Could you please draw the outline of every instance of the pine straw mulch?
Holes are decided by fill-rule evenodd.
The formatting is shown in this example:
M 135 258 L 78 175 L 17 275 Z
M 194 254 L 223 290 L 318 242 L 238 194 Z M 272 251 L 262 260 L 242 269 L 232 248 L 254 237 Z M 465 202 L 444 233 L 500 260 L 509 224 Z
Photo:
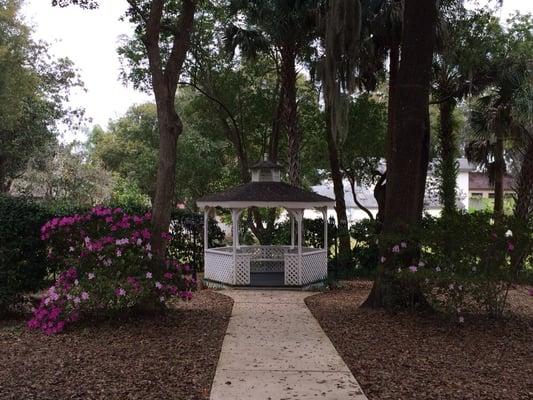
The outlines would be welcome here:
M 510 293 L 511 315 L 499 322 L 479 315 L 466 316 L 464 325 L 437 315 L 422 315 L 409 312 L 401 312 L 394 314 L 359 308 L 371 289 L 371 282 L 357 281 L 349 284 L 347 288 L 320 294 L 307 298 L 307 304 L 349 367 L 370 400 L 385 399 L 431 400 L 435 399 L 518 400 L 533 399 L 533 299 L 523 287 Z
M 35 332 L 30 332 L 25 328 L 24 321 L 0 321 L 0 399 L 32 400 L 65 399 L 208 399 L 220 351 L 232 308 L 232 299 L 206 290 L 196 293 L 191 302 L 176 302 L 166 314 L 157 316 L 138 318 L 134 320 L 89 322 L 75 326 L 64 333 L 51 337 Z

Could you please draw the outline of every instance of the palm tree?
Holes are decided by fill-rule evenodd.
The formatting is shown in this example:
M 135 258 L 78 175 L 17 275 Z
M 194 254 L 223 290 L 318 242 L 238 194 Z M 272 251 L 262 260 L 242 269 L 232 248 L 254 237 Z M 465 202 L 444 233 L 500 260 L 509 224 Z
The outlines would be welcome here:
M 438 35 L 439 53 L 434 56 L 432 71 L 433 75 L 432 94 L 433 99 L 432 104 L 437 104 L 439 108 L 439 122 L 438 139 L 439 155 L 437 172 L 440 179 L 440 188 L 439 192 L 443 207 L 443 215 L 448 214 L 456 210 L 456 189 L 457 171 L 456 158 L 459 152 L 453 115 L 459 100 L 479 93 L 491 83 L 490 58 L 502 35 L 502 30 L 497 19 L 485 10 L 467 11 L 462 6 L 441 14 L 441 28 Z
M 476 100 L 471 110 L 470 123 L 473 139 L 466 147 L 466 154 L 468 159 L 484 166 L 495 189 L 494 204 L 494 213 L 496 217 L 503 214 L 503 181 L 506 171 L 505 152 L 506 146 L 510 152 L 516 145 L 521 146 L 527 141 L 531 134 L 521 119 L 517 118 L 516 101 L 520 98 L 517 94 L 530 78 L 527 70 L 520 60 L 507 59 L 502 63 L 498 63 L 495 84 L 488 93 Z
M 301 185 L 300 170 L 300 152 L 301 134 L 298 125 L 296 82 L 297 77 L 296 64 L 297 59 L 309 48 L 309 44 L 316 34 L 316 10 L 319 0 L 231 0 L 231 13 L 236 17 L 234 22 L 226 31 L 226 41 L 228 49 L 233 51 L 236 47 L 240 48 L 243 56 L 247 58 L 254 58 L 258 52 L 272 52 L 280 56 L 279 74 L 281 83 L 278 108 L 281 125 L 286 129 L 288 136 L 288 158 L 290 183 L 296 186 Z M 277 144 L 278 138 L 274 136 L 271 142 L 270 155 L 276 162 L 277 154 Z

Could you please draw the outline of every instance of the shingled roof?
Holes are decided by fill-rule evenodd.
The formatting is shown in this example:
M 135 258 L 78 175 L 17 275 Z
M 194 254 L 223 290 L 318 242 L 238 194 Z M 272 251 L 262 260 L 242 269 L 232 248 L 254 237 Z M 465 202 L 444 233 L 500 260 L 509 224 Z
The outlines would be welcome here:
M 275 207 L 298 208 L 334 206 L 334 200 L 328 197 L 317 194 L 288 184 L 283 182 L 250 182 L 245 184 L 233 187 L 225 191 L 204 196 L 197 201 L 198 207 L 215 206 L 233 208 L 257 206 L 258 207 Z

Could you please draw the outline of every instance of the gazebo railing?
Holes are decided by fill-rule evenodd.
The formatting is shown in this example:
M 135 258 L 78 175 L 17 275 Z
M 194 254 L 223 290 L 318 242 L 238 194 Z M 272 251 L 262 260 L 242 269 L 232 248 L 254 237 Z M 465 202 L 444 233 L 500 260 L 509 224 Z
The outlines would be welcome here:
M 290 246 L 240 246 L 234 254 L 232 247 L 224 247 L 207 249 L 205 253 L 205 278 L 211 280 L 227 284 L 244 285 L 250 285 L 250 273 L 284 272 L 284 285 L 294 286 L 303 285 L 319 281 L 327 275 L 327 261 L 326 250 L 313 248 L 302 248 L 301 265 L 299 259 L 298 248 Z

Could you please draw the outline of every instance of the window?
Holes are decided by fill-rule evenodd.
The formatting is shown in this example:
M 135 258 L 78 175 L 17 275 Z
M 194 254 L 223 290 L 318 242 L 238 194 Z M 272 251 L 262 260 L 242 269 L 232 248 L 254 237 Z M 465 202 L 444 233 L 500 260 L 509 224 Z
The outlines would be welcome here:
M 483 194 L 478 192 L 473 192 L 475 193 L 471 193 L 471 198 L 474 199 L 481 199 L 483 196 Z

